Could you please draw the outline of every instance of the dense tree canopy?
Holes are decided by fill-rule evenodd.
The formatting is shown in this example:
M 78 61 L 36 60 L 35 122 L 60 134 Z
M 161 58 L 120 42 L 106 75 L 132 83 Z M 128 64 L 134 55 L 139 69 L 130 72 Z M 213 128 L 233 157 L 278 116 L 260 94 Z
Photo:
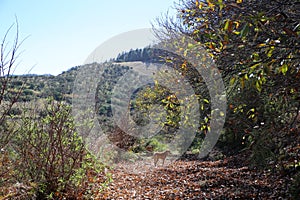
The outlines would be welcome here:
M 171 33 L 175 34 L 179 32 L 192 38 L 204 46 L 216 63 L 218 68 L 222 74 L 227 89 L 228 107 L 227 120 L 225 126 L 225 133 L 220 143 L 231 144 L 239 148 L 248 147 L 253 151 L 252 158 L 256 164 L 266 164 L 271 160 L 277 161 L 283 158 L 288 159 L 292 157 L 299 160 L 299 139 L 297 125 L 297 119 L 300 106 L 299 102 L 300 96 L 300 83 L 299 79 L 300 73 L 300 52 L 299 48 L 300 26 L 300 4 L 299 0 L 283 1 L 233 0 L 229 1 L 215 0 L 200 1 L 196 0 L 181 1 L 177 6 L 179 16 L 175 19 L 164 18 L 158 20 L 159 27 L 164 29 L 157 31 L 157 35 L 163 40 L 168 39 Z M 288 155 L 283 152 L 291 147 L 294 151 Z M 284 156 L 277 156 L 284 153 Z

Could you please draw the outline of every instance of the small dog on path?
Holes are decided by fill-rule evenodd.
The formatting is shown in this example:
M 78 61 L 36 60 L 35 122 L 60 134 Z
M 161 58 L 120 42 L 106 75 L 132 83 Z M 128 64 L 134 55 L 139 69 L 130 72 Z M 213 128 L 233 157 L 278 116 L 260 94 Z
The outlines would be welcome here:
M 162 159 L 163 163 L 162 164 L 163 167 L 166 157 L 172 153 L 168 150 L 163 152 L 158 152 L 154 153 L 153 157 L 154 161 L 154 165 L 156 166 L 159 159 Z

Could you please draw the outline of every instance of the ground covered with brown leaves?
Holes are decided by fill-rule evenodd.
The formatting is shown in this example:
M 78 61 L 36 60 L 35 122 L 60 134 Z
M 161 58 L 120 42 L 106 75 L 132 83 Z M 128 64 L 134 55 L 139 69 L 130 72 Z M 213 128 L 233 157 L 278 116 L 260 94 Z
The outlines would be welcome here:
M 160 166 L 156 167 L 152 166 L 148 166 L 140 172 L 131 173 L 128 169 L 136 167 L 136 163 L 132 164 L 124 164 L 117 167 L 111 172 L 114 180 L 98 197 L 100 199 L 290 199 L 287 195 L 288 188 L 287 184 L 289 180 L 284 176 L 276 175 L 266 171 L 261 171 L 250 169 L 241 163 L 234 163 L 238 161 L 232 157 L 217 161 L 177 161 L 167 166 Z

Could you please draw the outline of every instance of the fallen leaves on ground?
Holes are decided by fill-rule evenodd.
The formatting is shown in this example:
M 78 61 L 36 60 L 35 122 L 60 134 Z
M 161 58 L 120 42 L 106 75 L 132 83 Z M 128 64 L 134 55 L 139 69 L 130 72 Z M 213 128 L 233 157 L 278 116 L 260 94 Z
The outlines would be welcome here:
M 287 180 L 278 176 L 273 175 L 269 172 L 251 170 L 240 163 L 236 163 L 238 167 L 232 166 L 230 159 L 226 159 L 219 161 L 176 161 L 167 166 L 162 167 L 146 166 L 147 170 L 143 169 L 141 173 L 129 173 L 127 169 L 137 164 L 121 164 L 112 171 L 113 181 L 98 197 L 100 199 L 277 199 L 281 198 L 286 199 Z

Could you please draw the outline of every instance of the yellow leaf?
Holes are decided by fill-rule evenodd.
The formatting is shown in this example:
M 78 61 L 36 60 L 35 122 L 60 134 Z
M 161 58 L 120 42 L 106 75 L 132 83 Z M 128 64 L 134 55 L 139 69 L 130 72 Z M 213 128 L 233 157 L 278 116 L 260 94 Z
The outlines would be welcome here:
M 202 1 L 199 6 L 199 9 L 202 9 L 204 4 L 203 3 Z
M 257 46 L 259 47 L 263 47 L 267 45 L 264 43 L 262 43 Z
M 233 76 L 230 80 L 230 85 L 233 85 L 235 82 L 236 78 L 234 77 Z
M 245 79 L 243 78 L 240 79 L 241 88 L 243 89 L 245 86 Z
M 250 68 L 253 70 L 255 70 L 257 67 L 261 65 L 261 63 L 259 63 L 252 65 Z
M 224 7 L 224 3 L 223 5 L 222 1 L 219 0 L 220 5 L 219 3 L 220 11 L 223 11 L 222 10 Z M 222 12 L 221 12 L 220 12 L 220 16 L 222 16 Z
M 207 1 L 209 8 L 213 10 L 214 11 L 215 4 L 214 4 L 209 0 L 207 0 Z
M 261 87 L 261 85 L 258 80 L 256 83 L 256 88 L 260 93 L 262 89 Z
M 184 61 L 184 62 L 181 66 L 182 69 L 187 69 L 187 61 Z
M 228 31 L 229 25 L 230 20 L 226 20 L 226 22 L 224 28 L 225 32 L 227 29 Z
M 221 117 L 225 116 L 224 112 L 221 111 L 220 114 Z
M 240 28 L 239 27 L 240 23 L 237 21 L 234 22 L 236 29 Z

